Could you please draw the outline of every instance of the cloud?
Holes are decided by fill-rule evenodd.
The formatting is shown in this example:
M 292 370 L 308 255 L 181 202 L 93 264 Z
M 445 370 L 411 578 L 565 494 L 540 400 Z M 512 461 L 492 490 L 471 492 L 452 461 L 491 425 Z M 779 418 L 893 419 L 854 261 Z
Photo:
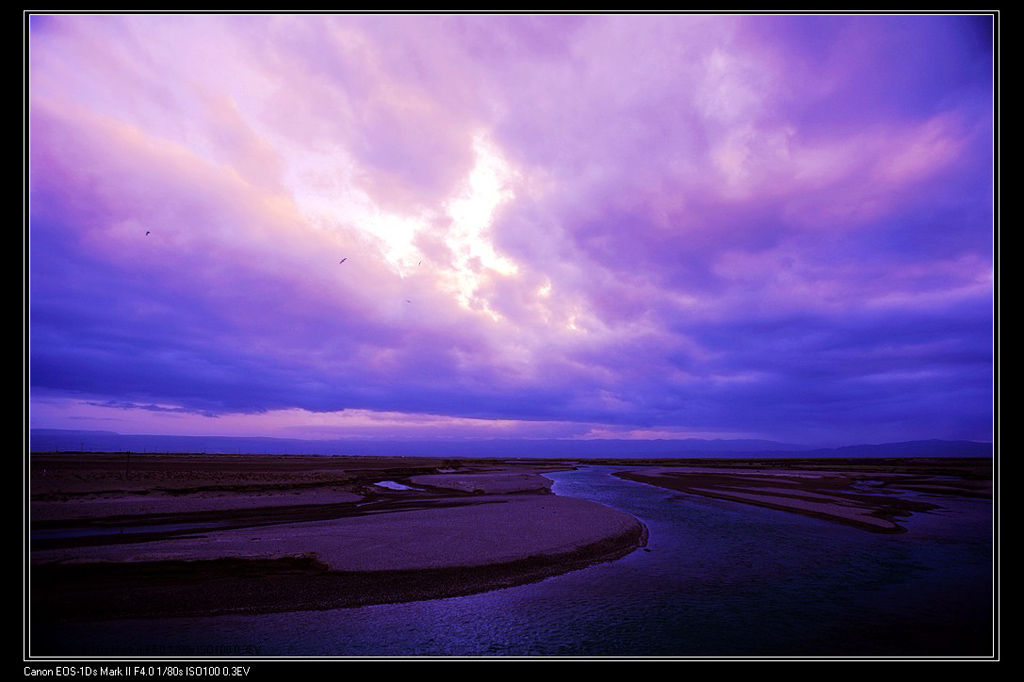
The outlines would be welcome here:
M 723 433 L 821 442 L 882 437 L 985 437 L 991 424 L 993 221 L 991 49 L 976 17 L 656 15 L 525 16 L 457 15 L 66 15 L 32 18 L 29 43 L 31 377 L 34 406 L 56 420 L 78 399 L 123 419 L 149 405 L 186 420 L 188 414 L 259 415 L 301 414 L 326 429 L 313 415 L 368 414 L 430 415 L 437 425 L 492 419 L 527 433 Z M 358 426 L 334 415 L 336 428 Z

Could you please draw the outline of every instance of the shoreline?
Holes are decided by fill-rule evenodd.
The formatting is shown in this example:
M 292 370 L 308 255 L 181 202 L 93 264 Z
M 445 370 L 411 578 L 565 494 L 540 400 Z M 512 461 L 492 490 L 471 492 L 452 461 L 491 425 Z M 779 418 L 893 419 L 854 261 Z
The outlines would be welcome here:
M 967 497 L 992 499 L 990 462 L 963 459 L 946 461 L 915 458 L 903 460 L 844 460 L 841 465 L 831 460 L 788 462 L 755 461 L 724 466 L 721 461 L 702 463 L 679 463 L 675 466 L 654 466 L 615 472 L 616 477 L 688 494 L 795 513 L 875 533 L 898 534 L 907 532 L 901 521 L 913 515 L 941 510 L 943 497 Z M 931 501 L 919 499 L 920 494 L 927 495 Z
M 635 533 L 628 533 L 560 554 L 531 556 L 514 561 L 485 565 L 401 570 L 333 571 L 313 557 L 287 557 L 269 560 L 220 558 L 211 560 L 122 563 L 98 563 L 36 567 L 35 585 L 47 595 L 34 604 L 37 622 L 204 616 L 338 609 L 463 596 L 534 582 L 599 563 L 618 559 L 646 544 L 646 528 L 640 526 Z
M 168 455 L 132 456 L 130 473 L 125 471 L 126 457 L 111 455 L 93 457 L 33 456 L 31 570 L 33 619 L 41 623 L 65 620 L 139 618 L 328 609 L 458 596 L 526 583 L 621 557 L 647 544 L 647 528 L 634 517 L 589 501 L 553 495 L 543 472 L 570 468 L 565 465 L 513 465 L 497 463 L 353 458 L 196 457 Z

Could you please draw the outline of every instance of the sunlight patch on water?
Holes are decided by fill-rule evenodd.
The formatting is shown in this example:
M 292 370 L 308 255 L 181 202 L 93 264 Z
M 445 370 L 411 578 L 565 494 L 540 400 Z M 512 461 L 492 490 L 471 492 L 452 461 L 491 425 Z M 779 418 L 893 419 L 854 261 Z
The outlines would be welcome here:
M 393 481 L 388 480 L 375 483 L 374 485 L 394 490 L 415 490 L 415 488 Z

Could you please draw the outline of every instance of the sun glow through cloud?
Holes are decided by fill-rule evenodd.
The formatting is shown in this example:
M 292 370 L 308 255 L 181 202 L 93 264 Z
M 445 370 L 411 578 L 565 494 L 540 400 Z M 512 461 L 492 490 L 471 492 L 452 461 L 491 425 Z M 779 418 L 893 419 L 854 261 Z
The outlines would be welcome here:
M 514 199 L 515 195 L 511 186 L 514 181 L 514 175 L 495 146 L 479 133 L 473 140 L 475 163 L 464 183 L 460 194 L 447 202 L 446 210 L 451 222 L 444 240 L 452 255 L 452 268 L 445 288 L 454 293 L 460 305 L 470 310 L 477 303 L 485 313 L 496 320 L 500 317 L 485 301 L 478 300 L 477 293 L 484 280 L 492 273 L 507 277 L 515 275 L 519 270 L 514 262 L 496 252 L 489 232 L 495 213 L 501 205 Z
M 427 261 L 427 270 L 435 274 L 434 285 L 451 296 L 465 309 L 481 311 L 496 321 L 501 317 L 480 294 L 480 288 L 491 276 L 513 277 L 520 271 L 515 262 L 497 252 L 490 232 L 496 211 L 515 198 L 514 187 L 516 176 L 495 145 L 482 134 L 477 134 L 472 141 L 474 164 L 454 195 L 433 208 L 414 215 L 402 215 L 375 204 L 371 196 L 360 189 L 342 152 L 316 156 L 301 155 L 302 160 L 291 172 L 291 190 L 307 220 L 319 229 L 348 231 L 360 236 L 377 251 L 390 268 L 401 277 L 423 273 L 422 264 Z M 438 234 L 447 250 L 443 259 L 431 258 L 417 246 L 418 240 Z
M 412 429 L 423 414 L 454 429 L 533 434 L 731 434 L 823 443 L 941 438 L 985 439 L 991 435 L 994 282 L 993 52 L 991 20 L 960 15 L 254 15 L 51 15 L 29 24 L 31 398 L 34 426 L 82 424 L 203 431 L 301 429 L 303 423 L 333 432 Z

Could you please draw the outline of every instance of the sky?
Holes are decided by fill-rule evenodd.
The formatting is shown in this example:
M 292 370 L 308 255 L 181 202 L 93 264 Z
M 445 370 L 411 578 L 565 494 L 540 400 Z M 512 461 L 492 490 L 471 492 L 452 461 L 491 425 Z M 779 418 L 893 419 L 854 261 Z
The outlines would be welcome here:
M 604 15 L 125 14 L 27 16 L 27 157 L 28 416 L 33 428 L 103 429 L 123 433 L 346 438 L 761 438 L 818 446 L 938 439 L 993 440 L 995 205 L 993 16 L 982 15 Z

